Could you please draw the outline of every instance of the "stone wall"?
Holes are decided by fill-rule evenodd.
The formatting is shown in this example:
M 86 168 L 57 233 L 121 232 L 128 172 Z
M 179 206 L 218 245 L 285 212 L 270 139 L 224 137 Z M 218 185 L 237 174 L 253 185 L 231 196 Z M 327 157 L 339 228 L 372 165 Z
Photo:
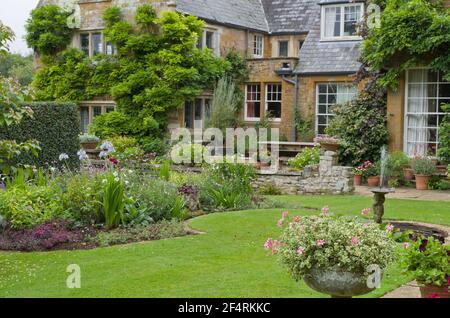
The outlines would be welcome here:
M 255 191 L 264 184 L 271 183 L 281 190 L 283 194 L 339 194 L 352 193 L 354 190 L 352 167 L 348 167 L 338 166 L 337 155 L 335 152 L 327 151 L 321 154 L 320 159 L 320 163 L 318 167 L 307 167 L 301 172 L 282 172 L 275 174 L 259 173 L 253 184 Z

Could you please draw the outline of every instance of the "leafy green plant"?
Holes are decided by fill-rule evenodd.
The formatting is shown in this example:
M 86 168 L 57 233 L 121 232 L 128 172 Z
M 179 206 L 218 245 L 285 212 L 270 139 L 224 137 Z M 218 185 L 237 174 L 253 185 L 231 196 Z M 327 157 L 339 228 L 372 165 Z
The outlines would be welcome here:
M 418 282 L 429 285 L 444 286 L 448 284 L 447 280 L 447 276 L 450 272 L 450 264 L 449 260 L 450 246 L 441 244 L 440 242 L 432 237 L 419 239 L 407 248 L 404 256 L 402 262 L 406 270 L 413 273 L 414 277 Z
M 293 158 L 289 159 L 288 164 L 292 167 L 301 170 L 307 166 L 315 165 L 319 164 L 320 158 L 320 146 L 316 146 L 312 148 L 305 148 Z
M 403 177 L 403 169 L 408 166 L 410 162 L 410 158 L 402 151 L 397 151 L 390 154 L 389 153 L 387 164 L 387 174 L 388 176 L 393 178 L 400 179 Z
M 415 175 L 426 175 L 430 176 L 434 174 L 436 171 L 436 166 L 434 162 L 429 158 L 423 157 L 425 158 L 419 157 L 415 158 L 411 161 L 411 167 Z
M 170 168 L 170 161 L 165 161 L 160 167 L 159 172 L 159 176 L 161 180 L 168 181 L 170 180 L 171 173 Z
M 189 164 L 193 165 L 194 164 L 199 165 L 203 164 L 206 160 L 206 156 L 209 154 L 208 149 L 204 146 L 200 144 L 190 143 L 179 143 L 174 146 L 171 150 L 170 154 L 174 164 Z
M 125 188 L 123 177 L 116 172 L 112 173 L 108 173 L 105 177 L 105 182 L 103 192 L 103 210 L 105 222 L 106 227 L 111 229 L 117 227 L 124 222 L 125 196 L 124 192 Z
M 441 161 L 447 164 L 450 164 L 450 104 L 440 106 L 445 110 L 445 115 L 439 127 L 439 143 L 438 156 Z
M 317 268 L 328 269 L 338 265 L 342 270 L 365 274 L 369 265 L 377 264 L 383 271 L 394 259 L 395 244 L 386 230 L 382 230 L 377 224 L 365 224 L 354 218 L 323 216 L 305 216 L 288 219 L 286 212 L 278 223 L 286 226 L 279 241 L 267 240 L 265 248 L 273 253 L 278 254 L 281 262 L 287 269 L 293 278 L 297 280 L 308 274 L 311 268 Z
M 272 182 L 265 182 L 264 184 L 260 185 L 258 189 L 258 193 L 261 195 L 281 195 L 282 193 L 282 191 Z
M 94 135 L 87 134 L 83 134 L 79 136 L 79 139 L 80 143 L 100 142 L 100 138 Z

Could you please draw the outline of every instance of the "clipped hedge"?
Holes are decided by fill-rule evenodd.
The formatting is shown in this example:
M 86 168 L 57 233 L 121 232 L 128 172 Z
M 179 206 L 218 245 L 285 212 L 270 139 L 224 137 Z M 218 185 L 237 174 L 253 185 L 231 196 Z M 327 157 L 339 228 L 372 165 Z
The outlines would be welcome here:
M 7 130 L 4 129 L 0 130 L 0 139 L 8 139 L 20 142 L 32 139 L 38 140 L 41 148 L 40 154 L 37 158 L 30 155 L 23 155 L 18 159 L 18 163 L 37 166 L 47 166 L 60 167 L 66 164 L 71 168 L 75 168 L 79 167 L 79 161 L 77 155 L 79 148 L 80 121 L 77 104 L 72 103 L 40 102 L 29 104 L 34 113 L 32 118 L 24 118 L 20 124 L 11 127 Z M 69 159 L 65 163 L 59 162 L 59 155 L 63 153 L 69 154 Z

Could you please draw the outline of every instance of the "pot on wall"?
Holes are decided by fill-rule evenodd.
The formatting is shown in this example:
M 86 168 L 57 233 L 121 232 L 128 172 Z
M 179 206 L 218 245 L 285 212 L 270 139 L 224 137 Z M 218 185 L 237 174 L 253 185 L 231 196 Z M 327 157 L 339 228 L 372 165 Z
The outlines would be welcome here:
M 362 184 L 362 175 L 355 174 L 354 177 L 354 185 L 357 186 L 361 186 Z
M 415 175 L 416 183 L 416 189 L 419 190 L 427 190 L 428 188 L 428 183 L 430 176 L 426 175 Z
M 348 271 L 337 266 L 325 269 L 319 268 L 312 268 L 308 274 L 304 276 L 305 283 L 311 288 L 319 292 L 330 295 L 334 298 L 348 298 L 369 293 L 374 289 L 367 286 L 367 274 L 363 273 L 353 272 Z
M 340 146 L 339 144 L 333 143 L 320 143 L 321 147 L 324 151 L 328 151 L 337 152 Z
M 380 183 L 380 176 L 369 176 L 367 182 L 368 180 L 368 186 L 371 187 L 379 187 Z
M 414 179 L 414 175 L 412 169 L 410 168 L 404 168 L 403 171 L 404 177 L 406 181 L 412 181 Z
M 420 284 L 419 287 L 420 287 L 421 297 L 424 298 L 450 298 L 449 286 L 442 286 L 430 285 Z
M 98 141 L 91 141 L 89 142 L 84 142 L 80 143 L 82 148 L 86 150 L 92 150 L 96 149 L 99 143 Z

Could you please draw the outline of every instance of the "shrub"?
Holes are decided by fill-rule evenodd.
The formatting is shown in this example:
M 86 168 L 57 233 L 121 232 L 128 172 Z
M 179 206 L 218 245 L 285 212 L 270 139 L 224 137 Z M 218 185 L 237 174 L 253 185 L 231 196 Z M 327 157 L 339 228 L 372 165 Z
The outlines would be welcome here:
M 111 231 L 98 233 L 92 240 L 94 242 L 99 246 L 104 247 L 120 244 L 124 244 L 133 242 L 155 240 L 177 237 L 186 235 L 187 233 L 182 222 L 173 220 L 171 221 L 162 221 L 158 223 L 147 226 L 140 226 L 123 228 L 119 228 Z
M 296 155 L 296 157 L 289 160 L 288 162 L 289 166 L 300 170 L 306 167 L 307 166 L 319 164 L 320 158 L 320 146 L 316 146 L 313 148 L 306 148 Z
M 163 156 L 167 153 L 168 149 L 168 145 L 163 139 L 157 138 L 146 138 L 141 141 L 142 145 L 142 149 L 143 149 L 145 153 L 153 153 L 157 155 L 158 156 Z
M 29 105 L 33 111 L 33 118 L 25 118 L 18 124 L 11 127 L 7 130 L 2 128 L 0 134 L 0 139 L 14 139 L 19 142 L 34 139 L 38 141 L 41 149 L 37 157 L 27 154 L 22 155 L 18 158 L 17 163 L 38 166 L 46 166 L 50 165 L 59 167 L 67 165 L 71 168 L 79 168 L 79 160 L 77 154 L 79 147 L 80 122 L 77 105 L 70 103 L 65 103 L 42 102 L 38 103 L 33 103 Z M 59 161 L 59 155 L 63 153 L 68 154 L 69 159 L 63 162 Z
M 6 191 L 0 191 L 0 214 L 3 215 L 10 224 L 13 229 L 21 229 L 30 228 L 36 225 L 44 223 L 50 220 L 61 216 L 63 211 L 59 196 L 60 192 L 56 186 L 41 186 L 29 185 L 31 186 L 7 188 L 9 189 Z
M 443 108 L 446 114 L 445 114 L 444 118 L 441 123 L 439 129 L 439 143 L 438 156 L 441 161 L 446 164 L 450 164 L 450 104 L 448 104 L 443 106 Z
M 407 270 L 413 273 L 414 277 L 418 282 L 429 285 L 444 286 L 448 284 L 448 276 L 450 272 L 450 264 L 449 260 L 450 250 L 450 246 L 441 244 L 440 242 L 432 237 L 419 239 L 405 250 L 406 252 L 402 262 Z
M 63 220 L 54 220 L 32 227 L 34 228 L 20 230 L 8 229 L 0 234 L 0 250 L 29 251 L 37 251 L 55 249 L 61 247 L 65 247 L 69 244 L 80 243 L 84 242 L 91 233 L 91 231 L 87 231 L 86 229 L 73 227 L 71 223 Z
M 388 156 L 387 165 L 387 173 L 389 177 L 393 177 L 394 178 L 399 179 L 403 178 L 403 168 L 407 167 L 410 161 L 409 157 L 402 151 L 397 151 L 395 152 L 394 152 Z
M 436 171 L 436 166 L 434 162 L 430 159 L 425 157 L 423 158 L 414 158 L 411 163 L 411 167 L 415 175 L 429 175 L 427 176 L 433 175 Z
M 114 111 L 112 112 L 106 113 L 95 117 L 94 122 L 90 125 L 89 130 L 90 133 L 100 137 L 100 138 L 105 139 L 116 136 L 129 135 L 131 130 L 129 124 L 131 120 L 129 116 L 121 112 Z
M 272 182 L 265 182 L 265 183 L 260 186 L 259 185 L 258 192 L 261 195 L 281 195 L 282 193 L 282 191 Z
M 370 88 L 363 92 L 355 99 L 345 105 L 339 105 L 332 109 L 335 115 L 327 129 L 327 134 L 338 137 L 341 141 L 339 151 L 340 162 L 350 166 L 356 166 L 360 163 L 369 160 L 373 162 L 380 158 L 382 145 L 387 144 L 389 135 L 387 129 L 386 104 L 385 91 L 379 88 Z
M 265 245 L 266 249 L 279 254 L 280 261 L 288 270 L 294 279 L 299 280 L 304 276 L 308 274 L 311 268 L 323 268 L 327 269 L 337 266 L 344 270 L 358 272 L 364 274 L 370 265 L 377 264 L 383 271 L 394 259 L 395 244 L 386 230 L 381 230 L 379 225 L 371 223 L 365 224 L 356 219 L 340 217 L 318 216 L 296 217 L 289 221 L 285 213 L 279 224 L 288 223 L 279 241 L 268 240 Z
M 100 138 L 94 135 L 85 134 L 81 134 L 79 137 L 80 144 L 81 143 L 98 142 L 100 142 Z
M 200 165 L 204 163 L 209 153 L 207 148 L 203 145 L 191 143 L 179 143 L 172 148 L 171 153 L 171 158 L 174 164 L 198 164 Z

